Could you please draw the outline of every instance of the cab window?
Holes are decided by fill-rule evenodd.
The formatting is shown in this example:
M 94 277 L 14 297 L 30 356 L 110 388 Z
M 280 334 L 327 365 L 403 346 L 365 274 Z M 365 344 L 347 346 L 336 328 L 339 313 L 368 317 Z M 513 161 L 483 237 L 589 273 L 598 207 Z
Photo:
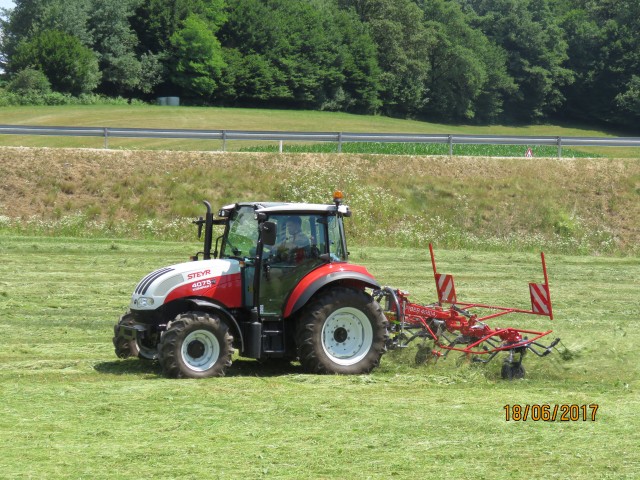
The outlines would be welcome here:
M 221 258 L 254 256 L 258 238 L 258 224 L 252 207 L 249 206 L 241 208 L 233 213 L 229 223 L 228 235 L 221 254 Z
M 327 217 L 328 223 L 329 252 L 333 261 L 347 261 L 345 247 L 342 240 L 343 237 L 342 232 L 343 225 L 340 217 L 333 216 Z
M 324 218 L 317 215 L 301 215 L 292 214 L 288 215 L 272 215 L 269 220 L 276 223 L 277 233 L 276 240 L 276 244 L 268 249 L 267 257 L 271 256 L 273 261 L 292 261 L 294 258 L 298 264 L 303 259 L 316 258 L 322 253 L 327 252 L 326 230 L 324 224 Z

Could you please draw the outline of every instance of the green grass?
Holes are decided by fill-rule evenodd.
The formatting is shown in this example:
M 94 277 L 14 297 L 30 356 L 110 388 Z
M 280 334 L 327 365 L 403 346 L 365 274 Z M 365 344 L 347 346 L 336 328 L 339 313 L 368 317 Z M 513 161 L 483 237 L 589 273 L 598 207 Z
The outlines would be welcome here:
M 638 319 L 640 300 L 640 258 L 605 258 L 547 255 L 556 321 L 529 316 L 506 318 L 510 324 L 533 328 L 551 327 L 562 339 L 566 354 L 526 359 L 527 379 L 510 383 L 500 380 L 499 362 L 483 367 L 457 366 L 453 357 L 435 364 L 414 365 L 415 350 L 388 353 L 373 374 L 353 377 L 306 375 L 296 365 L 284 370 L 268 369 L 248 360 L 236 360 L 227 377 L 200 381 L 162 379 L 156 366 L 136 360 L 116 360 L 111 343 L 112 327 L 127 306 L 130 294 L 138 280 L 152 269 L 184 260 L 200 246 L 196 243 L 18 236 L 0 235 L 0 445 L 0 468 L 3 478 L 417 478 L 426 477 L 445 478 L 637 478 L 640 474 L 640 453 L 637 448 L 640 364 Z M 459 298 L 527 308 L 527 282 L 542 280 L 537 254 L 442 250 L 435 247 L 440 271 L 455 274 Z M 352 247 L 352 261 L 366 265 L 382 283 L 408 290 L 417 301 L 432 302 L 435 294 L 426 250 Z M 599 403 L 596 422 L 505 422 L 503 406 L 509 404 L 586 404 Z
M 21 125 L 125 127 L 248 130 L 352 132 L 371 133 L 410 133 L 563 136 L 628 136 L 628 133 L 603 130 L 587 126 L 559 125 L 528 125 L 524 126 L 490 125 L 486 126 L 437 124 L 412 120 L 331 112 L 308 111 L 201 107 L 165 107 L 149 105 L 132 105 L 126 106 L 97 105 L 93 106 L 66 106 L 2 107 L 2 123 Z M 162 150 L 222 150 L 222 142 L 214 141 L 180 140 L 109 139 L 109 148 L 128 148 Z M 16 136 L 0 135 L 0 145 L 17 146 L 91 148 L 104 148 L 103 138 L 91 138 Z M 582 155 L 621 158 L 640 157 L 640 148 L 586 147 L 582 148 L 572 148 L 569 157 Z M 266 143 L 251 144 L 245 141 L 227 142 L 226 149 L 233 151 Z M 557 150 L 552 148 L 548 154 L 552 157 L 557 157 Z M 523 157 L 526 149 L 521 149 Z

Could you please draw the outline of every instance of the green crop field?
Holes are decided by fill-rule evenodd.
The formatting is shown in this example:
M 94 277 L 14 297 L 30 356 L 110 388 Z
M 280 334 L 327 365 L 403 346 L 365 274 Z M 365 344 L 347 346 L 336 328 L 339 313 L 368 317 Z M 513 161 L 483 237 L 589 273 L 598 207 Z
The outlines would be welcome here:
M 284 369 L 258 365 L 255 361 L 236 359 L 227 376 L 200 381 L 163 379 L 156 364 L 116 359 L 111 344 L 112 326 L 126 309 L 131 291 L 139 279 L 154 268 L 182 261 L 199 248 L 197 243 L 19 236 L 4 233 L 0 237 L 0 397 L 0 470 L 3 478 L 453 478 L 637 478 L 640 474 L 640 452 L 637 448 L 640 360 L 637 323 L 640 301 L 640 259 L 547 255 L 556 319 L 512 315 L 501 321 L 527 328 L 554 328 L 552 338 L 561 337 L 560 351 L 544 358 L 526 357 L 527 378 L 511 382 L 500 380 L 500 361 L 484 366 L 462 364 L 453 356 L 435 363 L 415 364 L 416 348 L 388 353 L 373 374 L 353 377 L 307 375 L 296 364 Z M 438 269 L 455 275 L 460 298 L 528 308 L 527 282 L 542 280 L 538 256 L 532 253 L 502 253 L 438 250 Z M 431 302 L 435 295 L 428 256 L 424 250 L 352 247 L 352 261 L 366 265 L 382 283 L 409 290 L 416 301 Z M 587 420 L 567 421 L 506 421 L 505 405 L 586 405 Z

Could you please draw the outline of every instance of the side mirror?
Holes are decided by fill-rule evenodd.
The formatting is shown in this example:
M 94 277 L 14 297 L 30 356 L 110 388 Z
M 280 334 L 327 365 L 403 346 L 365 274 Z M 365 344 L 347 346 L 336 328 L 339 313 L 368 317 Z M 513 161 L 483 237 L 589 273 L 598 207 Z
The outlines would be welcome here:
M 261 228 L 262 240 L 263 244 L 268 246 L 272 246 L 276 244 L 277 226 L 274 222 L 265 222 L 261 224 Z
M 200 215 L 199 219 L 192 222 L 198 226 L 198 239 L 200 239 L 202 235 L 202 229 L 205 222 L 204 218 L 201 216 Z

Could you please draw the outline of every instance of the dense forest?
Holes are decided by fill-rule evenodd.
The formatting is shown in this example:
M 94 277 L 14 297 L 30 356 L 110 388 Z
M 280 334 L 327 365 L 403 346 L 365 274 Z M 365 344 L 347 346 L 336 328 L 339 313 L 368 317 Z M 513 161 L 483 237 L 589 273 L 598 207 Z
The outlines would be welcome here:
M 183 103 L 202 105 L 251 106 L 329 110 L 465 123 L 532 122 L 557 119 L 637 128 L 640 117 L 640 0 L 16 0 L 14 9 L 1 12 L 0 67 L 4 70 L 0 94 L 15 97 L 52 93 L 75 97 L 90 94 L 150 101 L 159 96 L 180 96 Z

